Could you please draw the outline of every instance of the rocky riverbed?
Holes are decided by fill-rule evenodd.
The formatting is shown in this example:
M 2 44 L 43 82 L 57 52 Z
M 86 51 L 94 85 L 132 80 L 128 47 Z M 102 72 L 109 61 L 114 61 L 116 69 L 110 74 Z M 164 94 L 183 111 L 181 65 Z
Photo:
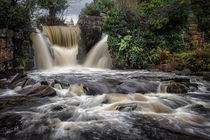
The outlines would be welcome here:
M 117 139 L 137 139 L 141 140 L 150 139 L 180 139 L 210 139 L 210 82 L 203 79 L 203 77 L 193 76 L 181 76 L 171 73 L 154 72 L 135 70 L 130 71 L 116 70 L 107 70 L 79 67 L 72 67 L 56 68 L 44 71 L 33 71 L 25 73 L 20 73 L 7 79 L 0 79 L 0 139 L 5 140 L 33 140 L 38 139 L 42 140 L 51 139 L 59 140 L 67 139 L 78 140 L 87 139 L 100 139 L 104 140 Z

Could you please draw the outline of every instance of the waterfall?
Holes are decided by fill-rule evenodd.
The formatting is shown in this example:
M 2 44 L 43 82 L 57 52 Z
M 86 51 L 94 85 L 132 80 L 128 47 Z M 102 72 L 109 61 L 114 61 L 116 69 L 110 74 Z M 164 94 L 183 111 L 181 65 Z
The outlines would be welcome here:
M 36 63 L 38 67 L 38 68 L 43 69 L 50 69 L 53 65 L 53 61 L 49 50 L 45 40 L 44 39 L 42 34 L 38 31 L 38 33 L 32 33 L 31 37 L 33 42 L 33 48 L 35 49 L 35 53 Z
M 36 59 L 37 65 L 39 69 L 49 69 L 53 67 L 54 66 L 58 66 L 77 65 L 78 43 L 80 33 L 80 29 L 77 27 L 54 26 L 53 26 L 43 26 L 43 33 L 37 32 L 39 33 L 33 33 L 32 37 L 33 45 L 35 49 Z M 109 56 L 107 41 L 108 36 L 105 36 L 102 40 L 97 43 L 88 54 L 86 60 L 84 64 L 85 67 L 104 68 L 110 68 L 112 64 L 110 54 Z
M 80 32 L 80 31 L 78 27 L 72 27 L 56 26 L 43 26 L 43 30 L 44 32 L 48 37 L 52 45 L 56 45 L 67 48 L 71 48 L 77 45 L 78 44 L 78 40 Z
M 77 64 L 77 60 L 76 57 L 78 53 L 78 40 L 80 32 L 79 28 L 78 27 L 74 27 L 54 26 L 43 26 L 43 32 L 47 37 L 45 38 L 43 34 L 39 32 L 37 33 L 33 33 L 32 37 L 33 45 L 35 49 L 35 52 L 36 62 L 39 69 L 49 69 L 53 67 L 54 66 L 60 66 L 73 65 Z
M 84 64 L 84 66 L 88 67 L 105 68 L 111 68 L 112 64 L 112 61 L 110 55 L 108 51 L 108 47 L 107 40 L 108 36 L 106 35 L 105 37 L 94 46 L 88 54 L 86 60 Z

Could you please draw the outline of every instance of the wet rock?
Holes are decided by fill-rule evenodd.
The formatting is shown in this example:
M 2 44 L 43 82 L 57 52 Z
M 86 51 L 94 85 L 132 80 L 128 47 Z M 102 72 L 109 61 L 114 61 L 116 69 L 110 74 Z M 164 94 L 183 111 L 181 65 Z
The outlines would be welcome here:
M 175 83 L 176 82 L 190 82 L 190 79 L 185 77 L 177 77 L 173 79 Z
M 12 134 L 21 128 L 21 115 L 17 114 L 8 114 L 4 115 L 0 115 L 0 136 L 8 136 L 8 131 L 10 136 Z
M 203 75 L 203 79 L 207 81 L 210 81 L 210 72 L 204 72 Z
M 57 80 L 54 80 L 54 84 L 60 84 L 63 89 L 68 89 L 70 86 L 70 84 L 68 83 L 61 82 Z M 53 83 L 52 86 L 54 87 Z
M 186 77 L 174 77 L 176 78 L 171 78 L 161 79 L 161 81 L 168 81 L 181 82 L 181 83 L 184 82 L 188 82 L 189 84 L 190 80 L 190 79 Z
M 210 108 L 206 108 L 204 105 L 198 104 L 195 104 L 191 105 L 188 109 L 191 111 L 195 112 L 199 115 L 201 115 L 205 117 L 210 118 Z
M 128 81 L 130 82 L 126 82 L 122 84 L 117 87 L 117 92 L 126 94 L 131 93 L 142 93 L 142 94 L 146 93 L 157 92 L 158 85 L 157 83 L 149 82 L 142 82 L 132 81 Z
M 56 107 L 52 108 L 52 111 L 59 111 L 64 109 L 64 107 L 60 106 L 54 106 Z
M 167 88 L 167 92 L 170 93 L 187 93 L 188 92 L 188 88 L 183 84 L 178 83 L 174 82 L 170 84 Z
M 83 88 L 86 95 L 90 95 L 93 96 L 102 94 L 102 92 L 98 89 L 96 88 L 92 85 L 84 85 L 84 87 Z
M 62 90 L 62 88 L 60 84 L 54 84 L 54 88 L 61 90 Z
M 8 86 L 8 88 L 13 89 L 19 86 L 21 87 L 25 87 L 24 86 L 28 79 L 27 77 L 24 77 L 22 78 L 10 83 Z
M 26 73 L 22 71 L 23 72 L 18 73 L 14 76 L 12 77 L 11 82 L 12 83 L 27 76 Z
M 7 88 L 8 83 L 0 81 L 0 89 L 4 89 Z
M 195 104 L 191 106 L 190 109 L 197 112 L 202 113 L 206 113 L 207 111 L 207 107 L 206 109 L 203 105 L 199 104 Z
M 132 113 L 131 115 L 124 118 L 124 120 L 130 125 L 125 128 L 117 127 L 118 125 L 114 126 L 110 126 L 110 124 L 105 122 L 103 122 L 104 126 L 102 127 L 93 126 L 92 128 L 87 128 L 82 131 L 81 130 L 80 139 L 84 140 L 87 139 L 92 139 L 94 136 L 94 139 L 105 140 L 195 140 L 204 139 L 206 138 L 199 137 L 181 132 L 174 131 L 167 125 L 162 124 L 160 123 L 156 120 L 149 116 L 140 115 L 136 115 Z
M 23 95 L 29 96 L 42 97 L 50 96 L 51 97 L 56 96 L 56 91 L 52 88 L 48 86 L 41 85 L 41 86 L 30 87 L 22 90 L 17 92 Z
M 21 87 L 26 87 L 27 86 L 36 84 L 36 81 L 32 79 L 28 78 L 25 82 L 23 86 Z
M 131 104 L 122 104 L 118 105 L 117 109 L 115 110 L 126 112 L 128 112 L 136 110 L 137 106 L 137 104 L 133 103 L 129 103 Z
M 41 81 L 40 84 L 43 85 L 48 85 L 50 84 L 46 81 Z
M 21 111 L 19 110 L 26 111 L 31 111 L 31 107 L 36 107 L 47 103 L 51 101 L 50 100 L 46 98 L 41 98 L 26 96 L 8 96 L 6 97 L 1 97 L 0 100 L 0 111 L 1 113 L 13 110 L 17 110 Z

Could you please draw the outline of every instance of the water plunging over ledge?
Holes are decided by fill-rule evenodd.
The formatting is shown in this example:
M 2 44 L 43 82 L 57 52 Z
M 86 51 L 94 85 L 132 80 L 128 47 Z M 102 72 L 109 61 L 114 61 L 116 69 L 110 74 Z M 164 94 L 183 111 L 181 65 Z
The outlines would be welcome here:
M 43 26 L 43 33 L 38 32 L 37 34 L 32 34 L 33 45 L 35 49 L 36 57 L 38 68 L 43 69 L 49 69 L 53 67 L 54 66 L 63 66 L 74 65 L 78 65 L 77 59 L 78 49 L 78 42 L 80 33 L 80 29 L 77 27 L 52 26 L 51 26 Z M 91 51 L 90 51 L 86 60 L 84 66 L 88 67 L 107 68 L 111 68 L 111 58 L 108 52 L 108 48 L 107 41 L 108 36 L 106 36 L 93 47 Z

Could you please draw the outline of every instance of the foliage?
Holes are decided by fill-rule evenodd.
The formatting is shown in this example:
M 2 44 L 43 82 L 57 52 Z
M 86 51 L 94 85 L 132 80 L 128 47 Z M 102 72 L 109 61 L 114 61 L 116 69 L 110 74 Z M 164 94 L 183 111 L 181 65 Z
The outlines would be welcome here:
M 209 63 L 207 57 L 210 54 L 205 54 L 204 51 L 195 50 L 189 50 L 195 52 L 192 54 L 186 49 L 193 49 L 185 45 L 188 44 L 183 42 L 190 39 L 192 37 L 183 37 L 182 34 L 188 27 L 188 19 L 189 11 L 193 10 L 194 14 L 196 15 L 200 31 L 205 32 L 205 36 L 206 40 L 209 40 L 209 24 L 210 26 L 209 17 L 209 11 L 210 4 L 204 0 L 134 0 L 130 1 L 126 0 L 116 0 L 114 5 L 109 10 L 106 6 L 100 9 L 100 3 L 97 3 L 102 0 L 96 0 L 84 9 L 83 8 L 82 14 L 93 15 L 98 15 L 105 10 L 106 15 L 106 19 L 102 30 L 109 35 L 108 40 L 109 50 L 112 56 L 114 65 L 117 67 L 136 68 L 145 68 L 149 64 L 154 64 L 154 65 L 173 62 L 177 54 L 182 54 L 177 57 L 184 68 L 189 68 L 193 71 L 199 70 L 207 70 L 207 63 Z M 187 57 L 182 57 L 183 51 L 186 51 Z M 185 59 L 187 64 L 183 64 L 182 58 Z M 203 57 L 197 53 L 198 52 L 203 55 Z M 103 0 L 104 2 L 111 0 Z M 201 59 L 199 61 L 196 57 Z M 202 61 L 205 64 L 201 64 Z
M 192 8 L 196 17 L 199 24 L 199 27 L 200 31 L 205 33 L 205 40 L 209 42 L 207 43 L 210 43 L 210 21 L 209 23 L 210 15 L 210 1 L 202 0 L 193 0 L 192 3 Z
M 1 0 L 0 3 L 0 28 L 7 28 L 11 29 L 16 30 L 23 28 L 29 25 L 30 23 L 30 19 L 33 5 L 35 4 L 33 0 L 15 0 L 17 1 L 9 0 Z
M 184 53 L 177 54 L 178 59 L 175 61 L 177 61 L 181 64 L 183 68 L 189 68 L 192 72 L 203 71 L 209 71 L 210 69 L 210 46 L 206 46 L 205 48 L 198 48 L 195 50 L 187 52 L 182 52 Z
M 112 0 L 94 0 L 92 3 L 88 4 L 86 4 L 86 6 L 81 12 L 82 15 L 98 16 L 101 14 L 99 13 L 107 13 L 110 9 L 111 11 L 111 9 L 114 5 L 114 1 Z
M 169 48 L 167 48 L 163 50 L 162 50 L 159 46 L 157 50 L 158 54 L 158 55 L 160 59 L 160 64 L 161 64 L 165 63 L 166 59 L 167 61 L 170 55 L 170 51 L 167 49 Z
M 187 25 L 188 7 L 185 6 L 187 2 L 180 3 L 180 0 L 153 0 L 149 1 L 139 1 L 137 8 L 138 12 L 133 12 L 133 9 L 128 8 L 115 7 L 107 13 L 107 17 L 103 29 L 109 36 L 109 42 L 110 49 L 113 55 L 115 65 L 124 65 L 130 68 L 143 68 L 148 64 L 155 64 L 164 63 L 163 60 L 168 58 L 169 52 L 179 52 L 184 46 L 182 37 L 181 35 L 183 30 Z M 158 48 L 164 52 L 158 54 Z M 170 10 L 174 8 L 175 10 Z
M 57 14 L 62 11 L 66 9 L 68 6 L 68 1 L 66 0 L 37 0 L 37 4 L 41 6 L 41 8 L 49 10 L 49 16 L 51 17 L 55 17 L 56 15 Z

